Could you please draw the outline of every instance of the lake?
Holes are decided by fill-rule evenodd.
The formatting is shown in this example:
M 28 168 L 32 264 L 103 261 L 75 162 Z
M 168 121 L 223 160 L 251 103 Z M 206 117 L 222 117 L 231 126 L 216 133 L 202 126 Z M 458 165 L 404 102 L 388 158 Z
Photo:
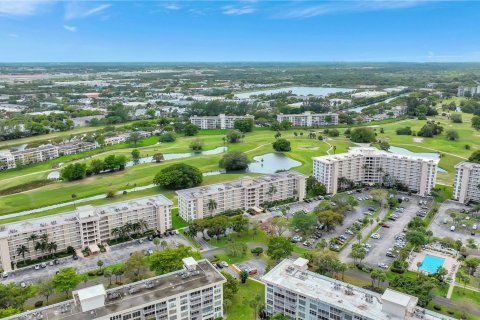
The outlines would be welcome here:
M 209 150 L 196 152 L 178 153 L 167 153 L 163 154 L 164 158 L 164 160 L 171 160 L 198 156 L 209 155 L 214 155 L 219 154 L 224 152 L 229 148 L 227 147 L 219 147 Z M 146 156 L 148 157 L 143 157 L 137 160 L 134 160 L 127 162 L 126 167 L 138 164 L 155 162 L 154 161 L 152 156 Z
M 271 174 L 283 170 L 290 170 L 290 169 L 301 165 L 303 163 L 290 158 L 282 153 L 270 153 L 259 156 L 253 156 L 254 162 L 250 163 L 246 170 L 230 172 L 228 173 L 246 173 L 251 172 L 256 173 Z M 202 175 L 209 176 L 221 174 L 225 174 L 227 172 L 224 170 L 215 171 L 207 172 Z
M 251 92 L 241 93 L 235 94 L 235 97 L 243 99 L 246 99 L 253 95 L 257 95 L 264 94 L 269 95 L 283 92 L 287 92 L 291 91 L 293 94 L 303 96 L 313 95 L 316 96 L 326 96 L 332 93 L 343 92 L 351 92 L 355 89 L 343 88 L 319 87 L 299 87 L 293 86 L 295 87 L 288 87 L 273 89 L 255 91 Z
M 401 155 L 416 156 L 417 156 L 430 159 L 440 159 L 440 155 L 437 153 L 418 153 L 407 150 L 407 149 L 394 146 L 390 146 L 388 152 Z M 437 172 L 448 173 L 446 172 L 449 172 L 442 168 L 438 167 L 437 168 Z

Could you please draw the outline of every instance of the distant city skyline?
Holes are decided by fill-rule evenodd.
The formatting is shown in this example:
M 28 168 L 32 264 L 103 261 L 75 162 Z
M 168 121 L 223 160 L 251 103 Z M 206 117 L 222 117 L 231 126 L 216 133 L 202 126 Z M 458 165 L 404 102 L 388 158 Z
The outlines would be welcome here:
M 15 62 L 240 62 L 244 61 L 277 62 L 347 61 L 353 62 L 480 62 L 480 44 L 476 40 L 480 31 L 480 2 L 419 0 L 325 1 L 115 1 L 0 0 L 0 63 Z

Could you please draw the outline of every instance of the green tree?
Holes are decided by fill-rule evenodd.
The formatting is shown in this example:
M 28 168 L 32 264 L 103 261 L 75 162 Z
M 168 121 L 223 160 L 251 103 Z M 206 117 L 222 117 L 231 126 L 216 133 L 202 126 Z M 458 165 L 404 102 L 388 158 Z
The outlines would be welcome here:
M 390 148 L 390 144 L 386 141 L 381 141 L 379 144 L 380 149 L 385 150 L 383 151 L 388 151 Z
M 480 163 L 480 150 L 475 150 L 477 151 L 474 151 L 471 155 L 468 160 L 472 162 Z
M 317 222 L 317 217 L 313 214 L 305 214 L 302 212 L 296 212 L 293 216 L 291 221 L 292 225 L 295 229 L 299 229 L 303 234 L 310 234 L 315 226 Z
M 103 160 L 99 159 L 93 159 L 90 163 L 89 170 L 94 174 L 99 174 L 104 168 L 104 164 Z
M 70 164 L 66 166 L 60 171 L 60 175 L 63 180 L 70 181 L 79 180 L 83 179 L 86 175 L 86 164 L 80 163 L 76 163 L 74 164 Z
M 153 239 L 153 244 L 155 245 L 156 249 L 157 252 L 158 250 L 158 246 L 159 246 L 161 241 L 159 237 L 158 239 L 157 237 Z
M 242 284 L 246 283 L 247 280 L 249 276 L 248 272 L 245 270 L 241 270 L 239 274 L 240 278 Z
M 446 133 L 447 139 L 453 141 L 454 141 L 459 139 L 459 135 L 457 131 L 455 130 L 448 130 Z
M 197 140 L 192 141 L 189 146 L 191 150 L 196 151 L 201 151 L 203 149 L 204 145 L 203 141 L 199 139 L 195 139 Z
M 153 180 L 154 184 L 155 184 L 166 189 L 171 189 L 175 190 L 189 188 L 194 187 L 200 184 L 203 180 L 203 176 L 201 171 L 195 167 L 186 164 L 180 163 L 166 167 L 157 173 Z
M 293 251 L 293 246 L 289 238 L 280 236 L 272 236 L 269 240 L 268 244 L 268 248 L 266 254 L 275 261 L 279 261 L 289 256 Z
M 46 304 L 48 304 L 48 300 L 50 296 L 54 294 L 55 290 L 55 287 L 52 279 L 45 279 L 40 281 L 37 287 L 37 293 L 46 298 Z
M 140 157 L 140 151 L 137 149 L 133 149 L 131 152 L 132 157 L 134 160 L 138 160 Z
M 104 261 L 100 259 L 97 261 L 97 265 L 99 268 L 100 272 L 101 272 L 104 264 Z
M 228 307 L 224 309 L 228 310 L 229 305 L 228 304 L 230 303 L 225 304 L 225 301 L 229 301 L 231 303 L 232 301 L 239 289 L 239 281 L 235 278 L 229 273 L 221 271 L 222 275 L 226 278 L 226 283 L 224 283 L 223 287 L 223 291 L 224 306 Z
M 471 120 L 472 127 L 478 130 L 480 129 L 480 116 L 476 115 L 478 116 L 473 116 Z
M 124 270 L 124 275 L 133 282 L 141 280 L 149 277 L 149 268 L 147 262 L 145 261 L 143 252 L 138 251 L 132 253 L 125 263 Z
M 307 192 L 313 196 L 324 195 L 326 194 L 326 187 L 315 179 L 315 177 L 311 176 L 310 175 L 307 179 L 306 186 Z
M 462 123 L 463 121 L 462 119 L 462 115 L 460 114 L 452 114 L 450 118 L 453 123 Z
M 157 153 L 153 155 L 153 159 L 154 159 L 156 163 L 159 163 L 164 160 L 164 155 L 161 153 Z
M 247 119 L 237 119 L 234 124 L 234 128 L 244 133 L 253 131 L 254 123 L 253 119 L 249 119 L 249 118 Z
M 240 131 L 236 130 L 232 130 L 227 133 L 226 138 L 229 143 L 237 143 L 241 140 L 243 135 L 242 134 Z
M 140 141 L 142 137 L 141 136 L 138 132 L 132 132 L 127 139 L 127 142 L 133 143 L 135 146 Z
M 200 252 L 193 250 L 192 247 L 179 244 L 176 248 L 172 247 L 170 248 L 166 248 L 165 250 L 156 252 L 149 256 L 149 260 L 151 269 L 158 274 L 163 274 L 171 272 L 178 270 L 182 268 L 182 259 L 188 257 L 192 257 L 200 260 L 201 256 Z
M 248 230 L 248 228 L 249 220 L 240 215 L 236 215 L 238 216 L 235 216 L 230 219 L 230 224 L 234 232 L 242 232 Z
M 336 225 L 341 224 L 343 221 L 344 217 L 342 214 L 335 212 L 331 210 L 323 210 L 318 212 L 318 221 L 325 226 L 327 232 L 335 229 Z
M 280 152 L 291 151 L 290 141 L 287 140 L 283 138 L 280 138 L 273 142 L 272 145 L 274 150 Z
M 70 267 L 60 269 L 58 273 L 53 277 L 53 284 L 55 288 L 58 292 L 65 292 L 67 298 L 68 298 L 69 292 L 77 287 L 81 280 L 80 276 L 76 272 L 75 268 Z
M 254 310 L 253 318 L 254 320 L 257 318 L 257 314 L 259 310 L 261 305 L 263 304 L 263 300 L 261 296 L 258 293 L 252 300 L 248 301 L 248 305 Z
M 250 162 L 246 154 L 242 152 L 237 151 L 233 151 L 225 154 L 220 161 L 219 164 L 220 167 L 226 169 L 226 171 L 232 171 L 243 170 L 247 168 Z
M 175 133 L 171 132 L 163 132 L 159 137 L 159 141 L 165 143 L 174 142 L 176 140 L 176 136 Z
M 109 269 L 106 269 L 103 274 L 105 278 L 107 278 L 109 281 L 109 286 L 112 286 L 112 283 L 113 271 Z
M 360 128 L 356 128 L 352 130 L 350 137 L 351 141 L 358 143 L 370 143 L 375 142 L 376 138 L 375 137 L 375 133 L 372 128 L 361 127 Z
M 185 136 L 193 136 L 197 135 L 198 131 L 199 131 L 199 127 L 193 124 L 187 124 L 184 128 L 184 132 Z

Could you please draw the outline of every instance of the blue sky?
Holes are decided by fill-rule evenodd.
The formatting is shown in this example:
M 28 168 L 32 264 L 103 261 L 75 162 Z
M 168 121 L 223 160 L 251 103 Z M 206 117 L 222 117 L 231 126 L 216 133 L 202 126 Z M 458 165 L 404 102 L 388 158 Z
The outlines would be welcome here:
M 0 0 L 0 62 L 81 62 L 194 61 L 388 61 L 453 62 L 480 61 L 480 2 L 407 0 L 343 1 L 165 1 L 100 1 Z

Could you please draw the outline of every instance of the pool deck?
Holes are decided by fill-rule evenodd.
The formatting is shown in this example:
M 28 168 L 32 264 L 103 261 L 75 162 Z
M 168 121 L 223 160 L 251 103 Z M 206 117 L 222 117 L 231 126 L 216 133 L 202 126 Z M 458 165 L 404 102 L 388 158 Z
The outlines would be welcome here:
M 440 257 L 445 259 L 443 266 L 447 271 L 447 278 L 452 279 L 449 283 L 449 289 L 446 298 L 450 299 L 455 285 L 455 276 L 460 267 L 460 263 L 453 257 L 449 255 L 435 251 L 432 251 L 427 249 L 420 252 L 412 252 L 408 260 L 409 265 L 408 270 L 416 272 L 421 272 L 428 273 L 422 270 L 418 270 L 417 263 L 422 263 L 426 255 Z

